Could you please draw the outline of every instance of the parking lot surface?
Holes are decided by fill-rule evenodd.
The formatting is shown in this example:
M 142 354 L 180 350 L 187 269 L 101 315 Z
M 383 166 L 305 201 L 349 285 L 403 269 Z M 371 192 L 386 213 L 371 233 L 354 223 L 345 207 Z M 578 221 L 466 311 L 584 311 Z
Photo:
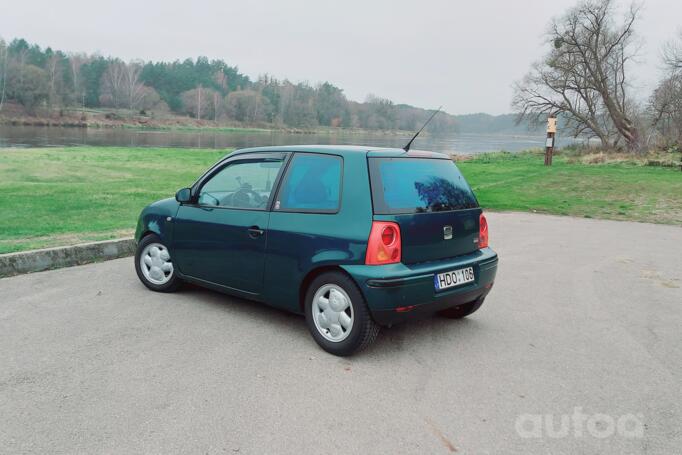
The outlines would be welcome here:
M 453 453 L 475 454 L 678 453 L 682 444 L 682 236 L 681 227 L 513 213 L 489 213 L 491 245 L 501 255 L 496 284 L 481 310 L 465 320 L 426 319 L 383 330 L 374 346 L 351 358 L 336 358 L 320 350 L 308 334 L 303 318 L 192 286 L 171 295 L 150 292 L 138 281 L 130 258 L 0 280 L 0 453 Z

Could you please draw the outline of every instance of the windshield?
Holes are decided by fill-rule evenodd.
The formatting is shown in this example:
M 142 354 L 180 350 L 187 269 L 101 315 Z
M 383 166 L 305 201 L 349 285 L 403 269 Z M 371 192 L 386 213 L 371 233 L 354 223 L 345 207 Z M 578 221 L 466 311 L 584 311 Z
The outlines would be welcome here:
M 452 160 L 440 159 L 410 158 L 369 158 L 369 165 L 375 214 L 427 213 L 474 208 L 478 207 L 477 201 L 468 184 Z

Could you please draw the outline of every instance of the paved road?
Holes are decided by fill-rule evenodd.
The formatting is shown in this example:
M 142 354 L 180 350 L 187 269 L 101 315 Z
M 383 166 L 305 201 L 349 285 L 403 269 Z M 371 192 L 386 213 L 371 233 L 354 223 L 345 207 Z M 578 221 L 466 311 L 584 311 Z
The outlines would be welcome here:
M 506 213 L 490 215 L 491 239 L 501 258 L 497 284 L 483 308 L 470 319 L 455 322 L 435 318 L 384 330 L 375 346 L 351 359 L 336 358 L 321 352 L 307 334 L 302 318 L 193 287 L 171 296 L 149 292 L 136 280 L 131 258 L 0 280 L 0 453 L 452 453 L 633 453 L 672 454 L 682 448 L 682 229 L 678 227 Z

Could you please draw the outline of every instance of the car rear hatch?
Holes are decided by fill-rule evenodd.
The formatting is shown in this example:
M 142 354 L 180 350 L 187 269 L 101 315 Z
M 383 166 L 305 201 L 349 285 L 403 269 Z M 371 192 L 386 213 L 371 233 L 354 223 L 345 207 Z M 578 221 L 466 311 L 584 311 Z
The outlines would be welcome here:
M 395 221 L 400 227 L 402 243 L 402 262 L 407 264 L 439 260 L 471 253 L 478 249 L 479 221 L 481 210 L 470 187 L 452 160 L 442 155 L 429 154 L 422 157 L 407 154 L 398 156 L 368 157 L 375 221 Z

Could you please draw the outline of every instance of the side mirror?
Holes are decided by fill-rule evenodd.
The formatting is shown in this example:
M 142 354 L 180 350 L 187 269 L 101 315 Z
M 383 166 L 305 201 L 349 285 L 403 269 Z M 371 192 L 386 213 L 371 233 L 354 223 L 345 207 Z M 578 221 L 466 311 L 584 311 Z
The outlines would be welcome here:
M 189 188 L 184 188 L 177 191 L 175 196 L 176 200 L 180 203 L 187 203 L 191 202 L 191 189 Z

